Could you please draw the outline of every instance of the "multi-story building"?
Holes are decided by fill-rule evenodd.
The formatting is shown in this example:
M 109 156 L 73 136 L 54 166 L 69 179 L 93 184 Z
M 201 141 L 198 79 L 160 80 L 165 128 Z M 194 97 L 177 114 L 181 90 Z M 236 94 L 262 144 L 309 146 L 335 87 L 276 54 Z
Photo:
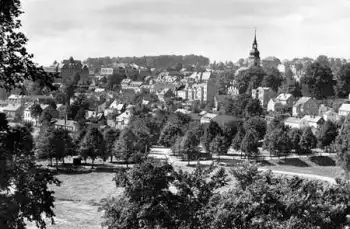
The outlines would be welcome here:
M 315 116 L 318 115 L 318 105 L 316 101 L 310 97 L 301 97 L 293 106 L 293 111 L 292 109 L 293 115 L 294 116 L 298 116 L 311 115 Z
M 56 62 L 52 65 L 48 67 L 43 67 L 46 72 L 54 73 L 58 73 L 60 76 L 60 78 L 56 80 L 60 83 L 63 83 L 68 82 L 72 80 L 76 77 L 79 76 L 79 80 L 78 84 L 87 84 L 87 82 L 89 78 L 90 72 L 87 66 L 82 64 L 80 60 L 74 60 L 72 56 L 67 60 L 63 60 L 62 63 L 56 63 Z
M 268 103 L 272 97 L 273 98 L 274 98 L 276 94 L 271 88 L 267 87 L 258 87 L 257 89 L 253 89 L 252 92 L 252 98 L 257 99 L 259 99 L 260 102 L 262 107 L 265 108 L 267 107 Z

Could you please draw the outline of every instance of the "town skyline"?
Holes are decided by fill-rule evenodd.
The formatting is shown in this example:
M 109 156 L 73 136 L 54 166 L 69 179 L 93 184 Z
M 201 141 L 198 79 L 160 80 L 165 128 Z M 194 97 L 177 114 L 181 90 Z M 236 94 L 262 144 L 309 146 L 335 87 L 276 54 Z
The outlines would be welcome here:
M 29 0 L 23 2 L 24 15 L 22 17 L 23 30 L 29 39 L 28 50 L 34 54 L 34 60 L 42 65 L 50 64 L 54 60 L 61 60 L 71 56 L 81 60 L 91 57 L 116 56 L 179 55 L 193 54 L 206 56 L 212 61 L 236 61 L 240 58 L 247 58 L 254 36 L 254 29 L 257 28 L 257 37 L 262 58 L 270 56 L 275 56 L 282 60 L 305 56 L 315 58 L 320 55 L 326 55 L 331 57 L 350 58 L 348 52 L 350 45 L 347 41 L 348 32 L 344 29 L 350 20 L 347 12 L 350 7 L 350 2 L 346 0 L 341 0 L 335 4 L 331 0 L 302 2 L 304 1 L 252 0 L 246 1 L 236 0 L 232 1 L 222 0 L 218 2 L 200 1 L 177 1 L 171 0 L 161 1 L 157 0 L 105 1 L 97 5 L 90 1 L 74 0 L 69 3 L 43 0 Z

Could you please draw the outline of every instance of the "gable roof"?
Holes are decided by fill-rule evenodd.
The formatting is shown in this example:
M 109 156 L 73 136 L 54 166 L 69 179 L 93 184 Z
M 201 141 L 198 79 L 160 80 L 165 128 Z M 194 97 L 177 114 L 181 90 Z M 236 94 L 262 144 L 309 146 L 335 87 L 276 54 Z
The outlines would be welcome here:
M 201 117 L 204 119 L 208 119 L 211 120 L 217 116 L 217 114 L 213 113 L 207 113 Z
M 286 123 L 297 124 L 301 124 L 301 119 L 293 117 L 289 117 L 283 120 L 283 121 L 286 125 Z
M 323 120 L 323 118 L 319 116 L 315 116 L 305 115 L 301 120 L 309 122 L 317 123 Z
M 20 104 L 10 104 L 5 107 L 2 108 L 3 112 L 7 111 L 8 112 L 14 112 L 21 108 L 22 105 Z
M 294 105 L 295 107 L 301 105 L 305 104 L 307 102 L 313 98 L 309 97 L 301 97 Z
M 350 104 L 342 104 L 339 109 L 339 112 L 341 110 L 342 111 L 346 111 L 350 112 Z
M 287 100 L 293 96 L 292 94 L 286 93 L 281 93 L 283 94 L 279 94 L 276 98 L 278 100 Z

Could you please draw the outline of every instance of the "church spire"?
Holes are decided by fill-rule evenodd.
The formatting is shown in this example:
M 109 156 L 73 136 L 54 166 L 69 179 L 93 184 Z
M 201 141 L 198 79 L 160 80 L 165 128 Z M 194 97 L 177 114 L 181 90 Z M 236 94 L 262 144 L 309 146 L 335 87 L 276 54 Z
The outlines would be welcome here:
M 255 31 L 253 44 L 253 48 L 257 48 L 257 44 L 256 33 L 256 29 L 255 27 Z
M 258 47 L 256 35 L 256 28 L 255 30 L 254 39 L 253 41 L 252 48 L 249 54 L 250 54 L 249 57 L 249 66 L 259 66 L 260 64 L 260 53 L 258 49 Z

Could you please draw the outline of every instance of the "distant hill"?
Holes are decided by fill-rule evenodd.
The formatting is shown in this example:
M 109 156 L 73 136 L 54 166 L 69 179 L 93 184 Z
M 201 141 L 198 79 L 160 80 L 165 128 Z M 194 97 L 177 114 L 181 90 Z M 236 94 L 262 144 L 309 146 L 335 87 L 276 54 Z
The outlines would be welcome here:
M 97 72 L 102 66 L 111 66 L 115 63 L 119 62 L 120 63 L 134 63 L 140 66 L 161 69 L 166 69 L 170 67 L 173 67 L 180 63 L 185 67 L 189 65 L 194 65 L 205 66 L 209 65 L 210 60 L 207 57 L 195 55 L 161 55 L 159 56 L 155 56 L 133 57 L 106 57 L 88 58 L 82 62 L 88 66 L 95 68 Z

